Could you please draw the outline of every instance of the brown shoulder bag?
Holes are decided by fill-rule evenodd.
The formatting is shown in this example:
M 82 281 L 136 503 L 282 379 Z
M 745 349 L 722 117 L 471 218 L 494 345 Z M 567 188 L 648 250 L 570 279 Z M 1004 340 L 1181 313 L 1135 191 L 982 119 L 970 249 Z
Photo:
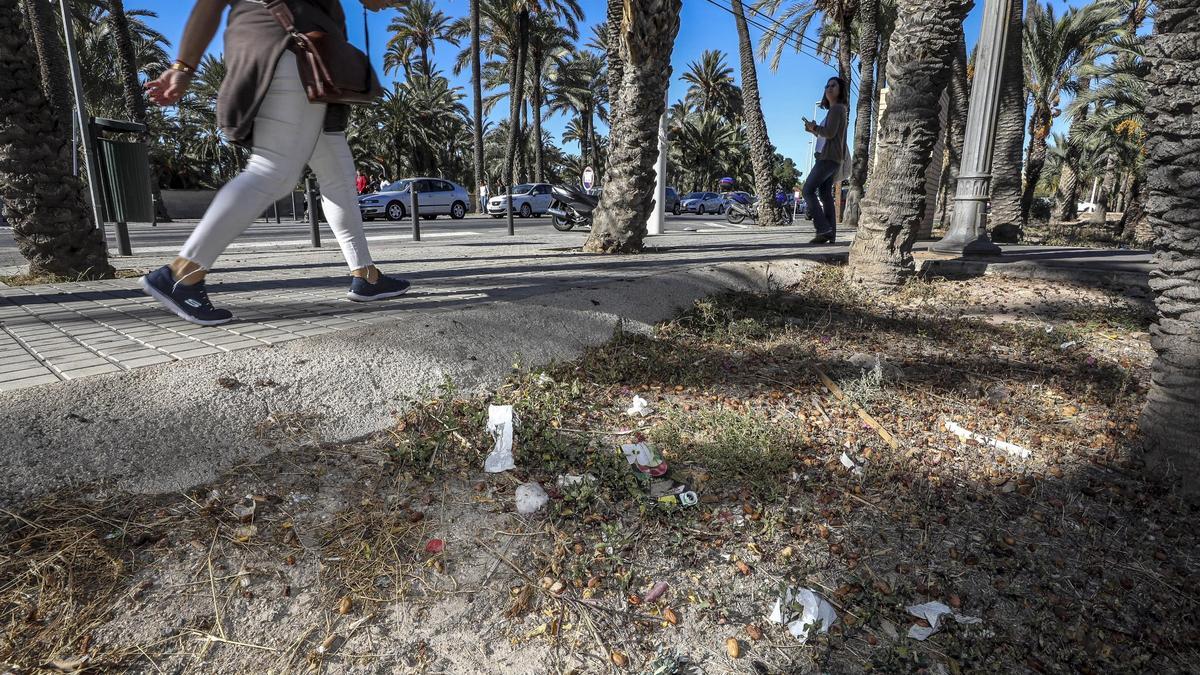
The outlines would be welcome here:
M 302 33 L 295 28 L 295 16 L 284 0 L 270 0 L 265 6 L 292 39 L 288 49 L 296 54 L 300 76 L 310 102 L 333 104 L 369 104 L 383 94 L 367 55 L 339 35 L 318 31 Z

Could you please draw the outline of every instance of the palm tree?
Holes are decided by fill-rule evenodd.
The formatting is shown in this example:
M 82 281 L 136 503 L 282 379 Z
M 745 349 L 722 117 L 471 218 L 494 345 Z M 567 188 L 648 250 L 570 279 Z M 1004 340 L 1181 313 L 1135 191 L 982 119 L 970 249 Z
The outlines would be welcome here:
M 1088 5 L 1080 9 L 1071 9 L 1058 18 L 1052 4 L 1035 4 L 1029 7 L 1024 30 L 1025 82 L 1032 105 L 1028 126 L 1029 142 L 1026 155 L 1024 188 L 1021 199 L 1021 221 L 1026 222 L 1045 160 L 1047 139 L 1054 118 L 1058 115 L 1061 97 L 1064 93 L 1073 94 L 1078 86 L 1076 77 L 1081 67 L 1089 62 L 1100 47 L 1112 41 L 1119 33 L 1119 18 L 1114 5 L 1103 3 Z
M 619 13 L 613 6 L 620 6 L 620 20 L 615 26 L 610 24 L 610 50 L 616 52 L 621 85 L 611 93 L 615 100 L 610 128 L 610 147 L 600 203 L 595 215 L 592 230 L 584 247 L 587 251 L 605 253 L 628 253 L 640 251 L 646 231 L 646 222 L 654 203 L 654 168 L 658 153 L 658 124 L 666 106 L 665 98 L 671 75 L 671 55 L 678 30 L 681 0 L 642 0 L 638 2 L 609 0 L 610 19 Z
M 69 116 L 74 108 L 69 89 L 70 79 L 65 58 L 65 50 L 60 37 L 60 28 L 48 3 L 42 0 L 23 0 L 23 5 L 29 28 L 29 33 L 36 51 L 40 70 L 42 90 L 53 106 L 62 116 Z
M 586 51 L 573 54 L 570 59 L 560 64 L 550 75 L 550 87 L 549 108 L 550 114 L 572 112 L 576 117 L 578 130 L 570 141 L 564 134 L 563 142 L 576 141 L 580 146 L 580 154 L 585 166 L 599 167 L 599 162 L 595 152 L 597 145 L 595 141 L 595 120 L 598 115 L 603 120 L 608 114 L 606 104 L 608 94 L 604 59 L 591 52 Z
M 735 172 L 732 159 L 740 154 L 739 150 L 737 128 L 714 111 L 704 111 L 679 117 L 673 114 L 669 117 L 672 141 L 670 148 L 672 155 L 670 163 L 679 175 L 678 185 L 688 191 L 712 189 L 725 172 Z
M 414 67 L 426 76 L 432 75 L 432 64 L 428 55 L 436 50 L 436 41 L 441 40 L 457 46 L 459 40 L 453 32 L 450 18 L 435 7 L 433 0 L 412 0 L 405 5 L 400 15 L 389 24 L 388 30 L 393 35 L 388 41 L 384 59 L 385 73 L 390 73 L 398 68 L 403 69 L 406 78 L 412 78 Z
M 852 279 L 870 288 L 893 289 L 904 281 L 914 268 L 911 250 L 924 215 L 926 196 L 925 175 L 939 131 L 939 99 L 949 80 L 954 49 L 969 2 L 965 0 L 899 0 L 897 27 L 891 39 L 891 54 L 888 66 L 889 102 L 881 118 L 876 139 L 876 167 L 868 179 L 858 231 L 850 251 L 849 269 Z
M 999 107 L 996 124 L 996 137 L 993 149 L 989 221 L 993 241 L 1012 242 L 1019 240 L 1024 223 L 1021 210 L 1023 145 L 1026 122 L 1027 97 L 1024 76 L 1023 37 L 1025 28 L 1024 0 L 1012 0 L 999 94 Z
M 742 76 L 742 97 L 746 131 L 749 144 L 756 193 L 760 196 L 757 206 L 758 224 L 764 226 L 773 226 L 781 224 L 774 203 L 775 193 L 773 159 L 774 149 L 770 142 L 760 102 L 754 56 L 741 0 L 731 0 L 739 41 L 739 47 Z
M 691 105 L 701 110 L 714 110 L 730 121 L 740 116 L 742 109 L 742 95 L 732 78 L 733 70 L 725 61 L 725 54 L 718 50 L 706 50 L 699 61 L 694 61 L 688 64 L 688 68 L 679 78 L 690 85 L 686 95 L 686 101 Z
M 858 32 L 860 79 L 860 94 L 857 102 L 853 157 L 846 211 L 843 220 L 846 227 L 856 228 L 860 213 L 860 203 L 868 173 L 875 100 L 874 93 L 874 76 L 878 42 L 879 0 L 859 0 Z
M 470 45 L 471 61 L 472 94 L 473 98 L 472 109 L 473 159 L 474 174 L 473 191 L 478 191 L 484 180 L 483 170 L 484 156 L 481 75 L 481 25 L 480 0 L 469 0 Z M 477 203 L 476 208 L 481 211 L 485 208 L 482 203 Z
M 836 39 L 823 41 L 821 52 L 827 61 L 837 48 L 838 74 L 845 82 L 851 82 L 852 43 L 854 32 L 853 24 L 857 8 L 857 0 L 803 0 L 789 4 L 781 13 L 785 0 L 758 0 L 752 8 L 773 16 L 778 14 L 777 21 L 783 26 L 777 31 L 766 31 L 759 42 L 760 58 L 765 59 L 774 45 L 774 52 L 770 60 L 770 66 L 773 71 L 777 71 L 784 49 L 790 45 L 798 52 L 813 21 L 820 17 L 819 26 L 831 25 Z
M 5 75 L 0 81 L 0 99 L 6 103 L 0 107 L 0 195 L 20 253 L 29 261 L 30 274 L 76 277 L 110 277 L 114 271 L 109 264 L 102 230 L 94 228 L 83 193 L 83 184 L 71 172 L 63 111 L 55 109 L 43 94 L 36 52 L 27 42 L 18 0 L 0 0 L 0 69 Z
M 578 31 L 572 14 L 566 25 L 561 25 L 551 17 L 545 14 L 540 14 L 533 19 L 530 34 L 529 72 L 530 104 L 532 111 L 532 130 L 534 145 L 535 179 L 540 182 L 545 180 L 545 157 L 542 130 L 543 108 L 546 102 L 546 80 L 549 68 L 553 65 L 561 66 L 569 57 L 573 50 L 572 41 L 578 39 Z M 572 0 L 575 9 L 578 9 L 578 3 Z
M 1150 67 L 1148 92 L 1146 149 L 1149 174 L 1149 217 L 1155 233 L 1154 272 L 1150 279 L 1158 310 L 1158 321 L 1151 330 L 1156 353 L 1149 392 L 1140 423 L 1151 465 L 1176 469 L 1175 480 L 1182 483 L 1183 491 L 1194 498 L 1200 486 L 1194 479 L 1194 469 L 1200 461 L 1200 357 L 1196 336 L 1200 335 L 1200 283 L 1196 274 L 1200 266 L 1200 238 L 1197 234 L 1197 215 L 1200 211 L 1200 187 L 1195 180 L 1196 158 L 1200 153 L 1200 127 L 1195 102 L 1200 99 L 1200 71 L 1195 66 L 1195 3 L 1190 0 L 1158 0 L 1155 31 L 1145 50 Z

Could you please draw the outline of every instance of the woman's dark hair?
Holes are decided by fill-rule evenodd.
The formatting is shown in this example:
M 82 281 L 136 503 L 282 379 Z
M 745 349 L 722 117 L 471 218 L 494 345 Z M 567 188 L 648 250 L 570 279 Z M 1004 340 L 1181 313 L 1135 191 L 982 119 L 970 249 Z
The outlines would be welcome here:
M 827 87 L 829 82 L 837 81 L 839 88 L 839 94 L 836 102 L 848 106 L 849 100 L 849 92 L 845 81 L 841 77 L 830 77 L 827 83 Z M 823 94 L 818 106 L 822 109 L 828 109 L 829 105 Z

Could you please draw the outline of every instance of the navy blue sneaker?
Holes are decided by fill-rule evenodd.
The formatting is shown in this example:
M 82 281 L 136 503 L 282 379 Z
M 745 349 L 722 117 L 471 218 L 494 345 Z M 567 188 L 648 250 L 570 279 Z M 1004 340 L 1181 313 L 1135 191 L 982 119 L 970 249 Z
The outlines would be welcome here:
M 175 282 L 169 266 L 164 266 L 140 278 L 140 283 L 144 291 L 182 319 L 198 325 L 213 326 L 224 324 L 234 319 L 233 314 L 227 310 L 214 308 L 209 299 L 203 281 L 190 285 Z
M 395 297 L 403 294 L 408 291 L 411 285 L 407 280 L 395 278 L 380 274 L 376 282 L 372 284 L 362 277 L 353 277 L 350 291 L 346 294 L 351 301 L 362 302 L 377 301 Z

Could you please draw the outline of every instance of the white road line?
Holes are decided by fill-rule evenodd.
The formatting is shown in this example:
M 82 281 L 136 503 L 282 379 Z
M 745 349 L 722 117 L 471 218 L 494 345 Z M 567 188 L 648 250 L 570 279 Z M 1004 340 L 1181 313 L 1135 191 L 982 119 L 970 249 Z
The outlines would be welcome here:
M 228 249 L 243 249 L 300 246 L 311 246 L 311 240 L 307 239 L 254 242 L 236 242 L 230 245 Z M 478 236 L 482 233 L 471 231 L 445 232 L 422 233 L 422 238 L 441 238 L 471 236 Z M 135 253 L 166 253 L 177 252 L 183 244 L 172 246 L 143 247 L 133 246 Z M 389 241 L 405 239 L 411 239 L 411 234 L 399 234 L 395 235 L 378 235 L 365 237 L 369 241 Z M 110 249 L 110 254 L 118 256 L 117 249 Z

